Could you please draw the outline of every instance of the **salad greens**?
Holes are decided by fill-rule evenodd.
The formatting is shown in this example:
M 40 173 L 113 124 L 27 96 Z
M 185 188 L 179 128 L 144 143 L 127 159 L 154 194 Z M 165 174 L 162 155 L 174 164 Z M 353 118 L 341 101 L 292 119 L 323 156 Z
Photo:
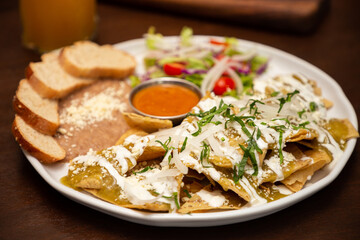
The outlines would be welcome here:
M 156 32 L 154 27 L 150 27 L 147 34 L 145 34 L 145 40 L 148 52 L 144 59 L 146 71 L 142 76 L 131 76 L 131 85 L 134 86 L 144 81 L 155 78 L 169 76 L 175 76 L 191 82 L 207 91 L 212 91 L 216 88 L 219 87 L 217 81 L 220 77 L 227 77 L 231 79 L 234 84 L 223 86 L 220 91 L 220 95 L 237 97 L 243 94 L 253 95 L 253 80 L 266 71 L 269 59 L 263 56 L 257 55 L 255 51 L 251 50 L 245 51 L 239 48 L 239 40 L 235 38 L 211 38 L 206 42 L 196 42 L 193 38 L 193 29 L 186 27 L 183 28 L 178 41 L 172 41 L 164 38 L 162 34 Z

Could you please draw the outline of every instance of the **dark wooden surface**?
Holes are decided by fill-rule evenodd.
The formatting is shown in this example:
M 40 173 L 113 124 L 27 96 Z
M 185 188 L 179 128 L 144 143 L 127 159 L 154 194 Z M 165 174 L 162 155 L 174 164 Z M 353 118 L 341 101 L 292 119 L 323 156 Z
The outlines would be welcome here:
M 337 179 L 327 187 L 306 200 L 284 210 L 263 218 L 233 225 L 205 228 L 163 228 L 144 226 L 124 221 L 101 213 L 71 201 L 54 190 L 39 176 L 26 159 L 11 135 L 10 126 L 14 116 L 11 105 L 12 97 L 19 81 L 24 75 L 24 69 L 29 62 L 38 60 L 39 56 L 32 52 L 24 49 L 20 45 L 20 23 L 17 8 L 14 3 L 2 2 L 0 6 L 0 114 L 0 152 L 0 239 L 215 239 L 360 239 L 360 147 L 358 143 L 349 161 Z M 233 36 L 266 44 L 287 51 L 304 59 L 324 70 L 339 83 L 355 108 L 359 119 L 360 109 L 360 32 L 358 11 L 360 2 L 356 0 L 340 1 L 333 1 L 330 11 L 316 32 L 308 35 L 298 35 L 273 32 L 247 28 L 238 25 L 171 15 L 99 3 L 100 20 L 98 42 L 102 44 L 110 44 L 141 37 L 151 24 L 165 35 L 176 35 L 184 25 L 192 27 L 197 34 L 203 34 Z
M 249 26 L 254 26 L 291 32 L 303 33 L 314 30 L 322 20 L 325 12 L 327 11 L 330 0 L 210 0 L 135 0 L 106 0 L 120 4 L 149 9 L 155 9 L 167 12 L 191 16 L 200 17 L 204 19 L 213 19 L 219 21 L 226 21 L 230 23 L 241 24 L 245 24 Z

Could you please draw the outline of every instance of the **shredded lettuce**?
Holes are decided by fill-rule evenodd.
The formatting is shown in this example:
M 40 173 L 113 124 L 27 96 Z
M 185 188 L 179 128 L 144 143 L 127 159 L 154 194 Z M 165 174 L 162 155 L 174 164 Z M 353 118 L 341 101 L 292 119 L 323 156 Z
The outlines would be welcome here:
M 160 60 L 159 60 L 158 64 L 162 66 L 167 63 L 179 62 L 183 62 L 187 60 L 185 58 L 175 57 L 167 57 L 165 58 L 164 58 Z
M 146 68 L 148 68 L 152 66 L 156 65 L 156 59 L 154 58 L 144 58 L 144 63 Z
M 239 55 L 243 54 L 243 53 L 233 48 L 227 48 L 224 53 L 226 54 L 224 55 L 230 56 Z
M 187 75 L 186 74 L 185 79 L 191 82 L 200 87 L 201 87 L 202 82 L 205 76 L 205 74 L 190 74 L 192 75 Z
M 243 84 L 243 93 L 248 94 L 246 95 L 250 95 L 252 94 L 253 86 L 253 81 L 256 75 L 253 73 L 252 73 L 248 75 L 241 75 L 241 79 Z
M 237 48 L 238 44 L 238 39 L 237 39 L 233 37 L 225 37 L 225 42 L 230 45 L 228 46 L 231 48 Z
M 215 64 L 214 59 L 212 53 L 208 53 L 210 54 L 202 59 L 207 66 L 209 68 L 213 66 Z
M 151 79 L 154 78 L 166 77 L 167 76 L 163 71 L 159 69 L 159 70 L 156 71 L 151 73 L 150 76 Z
M 193 31 L 191 28 L 184 26 L 180 34 L 181 44 L 183 46 L 191 46 L 192 44 L 191 39 L 192 41 Z
M 265 64 L 268 60 L 268 58 L 261 56 L 255 56 L 251 61 L 251 70 L 254 71 L 258 70 L 259 68 Z
M 227 91 L 222 95 L 225 96 L 231 96 L 235 98 L 239 99 L 239 97 L 237 93 L 236 89 L 231 90 Z
M 158 33 L 156 33 L 156 30 L 154 26 L 151 26 L 149 29 L 147 34 L 146 35 L 146 45 L 148 49 L 152 49 L 153 50 L 158 48 L 156 47 L 162 44 L 163 38 L 162 34 Z
M 139 77 L 133 75 L 129 77 L 130 80 L 130 84 L 132 88 L 133 88 L 140 84 L 141 82 Z
M 186 67 L 190 69 L 201 69 L 206 70 L 207 68 L 204 62 L 204 61 L 201 60 L 196 58 L 187 58 L 186 63 L 187 61 L 187 63 Z

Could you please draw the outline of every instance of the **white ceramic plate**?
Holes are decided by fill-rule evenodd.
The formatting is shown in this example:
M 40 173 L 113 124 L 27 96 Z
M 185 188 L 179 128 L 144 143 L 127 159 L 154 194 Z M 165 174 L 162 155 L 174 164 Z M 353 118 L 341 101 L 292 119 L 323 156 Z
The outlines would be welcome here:
M 26 156 L 32 165 L 36 170 L 51 186 L 64 195 L 86 206 L 116 217 L 133 222 L 149 225 L 158 226 L 184 226 L 193 227 L 222 225 L 245 221 L 261 217 L 276 212 L 292 205 L 310 196 L 323 188 L 333 181 L 339 174 L 348 160 L 355 146 L 356 140 L 353 139 L 348 142 L 347 147 L 342 157 L 339 161 L 332 163 L 316 173 L 301 191 L 289 196 L 276 201 L 259 206 L 237 210 L 186 215 L 163 213 L 153 213 L 145 212 L 123 208 L 106 202 L 84 193 L 76 191 L 61 184 L 59 179 L 67 174 L 67 164 L 59 163 L 52 165 L 43 165 L 36 159 L 25 152 Z M 351 104 L 338 84 L 329 76 L 319 69 L 305 61 L 275 48 L 252 42 L 241 40 L 241 46 L 245 48 L 255 48 L 260 55 L 269 56 L 271 59 L 268 71 L 264 77 L 273 76 L 280 73 L 300 73 L 308 77 L 317 81 L 318 85 L 322 88 L 324 97 L 331 99 L 335 104 L 333 108 L 329 111 L 329 116 L 336 117 L 347 118 L 352 122 L 354 126 L 357 126 L 357 120 L 355 112 Z M 115 47 L 126 51 L 135 56 L 139 64 L 136 72 L 141 73 L 143 69 L 142 59 L 146 51 L 143 38 L 120 43 L 115 45 Z M 196 36 L 195 40 L 200 42 L 209 40 L 209 36 Z M 176 37 L 168 37 L 167 40 L 172 41 L 176 41 Z

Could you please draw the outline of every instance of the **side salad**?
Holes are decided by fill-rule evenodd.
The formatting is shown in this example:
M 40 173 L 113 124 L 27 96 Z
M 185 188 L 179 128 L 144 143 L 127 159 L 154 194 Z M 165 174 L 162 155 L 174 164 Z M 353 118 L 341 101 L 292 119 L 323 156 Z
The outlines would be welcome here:
M 239 41 L 235 38 L 210 38 L 208 42 L 203 42 L 199 43 L 193 40 L 193 32 L 191 28 L 185 27 L 181 30 L 179 41 L 173 42 L 167 41 L 160 33 L 156 33 L 154 27 L 150 27 L 148 33 L 144 35 L 148 52 L 144 59 L 146 71 L 143 75 L 137 76 L 131 76 L 131 83 L 133 87 L 142 82 L 151 79 L 160 77 L 173 76 L 192 82 L 201 88 L 202 92 L 211 91 L 220 96 L 232 96 L 237 97 L 244 94 L 253 95 L 253 82 L 257 77 L 265 72 L 267 68 L 269 60 L 267 57 L 259 56 L 254 49 L 244 51 L 239 48 Z

